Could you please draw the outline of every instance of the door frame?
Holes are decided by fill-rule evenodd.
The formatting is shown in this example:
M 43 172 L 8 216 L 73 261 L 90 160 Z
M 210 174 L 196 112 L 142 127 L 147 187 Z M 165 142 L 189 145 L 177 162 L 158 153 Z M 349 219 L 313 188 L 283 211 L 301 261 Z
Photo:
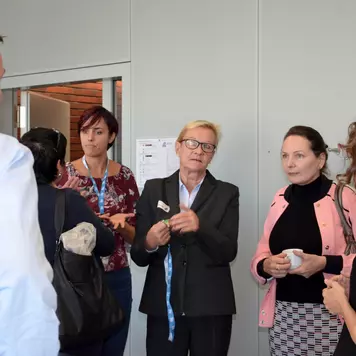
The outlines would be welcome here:
M 131 70 L 129 61 L 121 63 L 98 66 L 63 70 L 41 73 L 27 74 L 25 75 L 4 77 L 1 83 L 2 89 L 15 89 L 28 90 L 32 87 L 54 85 L 63 83 L 99 80 L 103 80 L 103 101 L 102 105 L 109 110 L 113 110 L 113 86 L 108 83 L 116 78 L 120 77 L 122 81 L 122 163 L 131 168 L 132 157 L 131 150 L 131 139 L 132 141 L 131 131 Z M 111 157 L 112 152 L 109 152 Z

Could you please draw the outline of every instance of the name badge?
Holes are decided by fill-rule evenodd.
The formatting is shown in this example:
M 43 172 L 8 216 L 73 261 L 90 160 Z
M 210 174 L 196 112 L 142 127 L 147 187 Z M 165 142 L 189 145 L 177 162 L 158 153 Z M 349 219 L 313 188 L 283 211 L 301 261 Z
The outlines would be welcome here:
M 159 199 L 157 206 L 159 208 L 168 213 L 170 211 L 170 207 L 166 204 L 160 200 Z

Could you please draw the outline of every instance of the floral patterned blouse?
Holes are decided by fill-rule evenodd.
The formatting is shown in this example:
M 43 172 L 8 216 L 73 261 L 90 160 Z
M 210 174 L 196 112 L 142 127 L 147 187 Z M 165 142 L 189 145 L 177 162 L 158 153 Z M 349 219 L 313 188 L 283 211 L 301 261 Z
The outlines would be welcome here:
M 135 213 L 136 203 L 139 197 L 139 193 L 133 173 L 128 167 L 122 165 L 120 171 L 117 175 L 108 177 L 105 194 L 104 205 L 104 213 L 112 215 L 120 213 Z M 59 184 L 62 185 L 66 182 L 69 176 L 75 176 L 80 178 L 79 187 L 83 195 L 94 212 L 99 213 L 98 198 L 93 187 L 92 181 L 89 177 L 80 175 L 71 163 L 66 163 L 66 171 L 67 175 L 63 176 Z M 111 271 L 120 269 L 128 266 L 128 261 L 126 251 L 125 241 L 118 231 L 113 230 L 116 240 L 116 245 L 114 253 L 110 256 L 103 259 L 105 271 Z M 102 182 L 100 178 L 94 178 L 100 192 Z M 135 217 L 126 220 L 130 225 L 135 226 L 136 221 Z M 112 228 L 108 222 L 104 221 L 105 226 Z

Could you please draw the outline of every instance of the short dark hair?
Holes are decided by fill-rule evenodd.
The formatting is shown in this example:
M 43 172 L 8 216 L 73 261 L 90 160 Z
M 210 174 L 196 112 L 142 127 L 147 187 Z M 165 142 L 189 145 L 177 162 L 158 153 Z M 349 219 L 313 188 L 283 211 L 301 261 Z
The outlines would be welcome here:
M 0 43 L 3 43 L 4 41 L 5 36 L 1 35 L 0 36 Z
M 116 139 L 119 129 L 118 122 L 114 115 L 108 110 L 101 106 L 95 106 L 91 108 L 84 111 L 79 119 L 78 124 L 77 130 L 79 135 L 83 128 L 83 127 L 88 128 L 92 127 L 102 119 L 103 119 L 107 126 L 111 136 L 114 132 Z M 114 144 L 115 138 L 112 143 L 109 143 L 107 149 L 108 149 Z M 91 124 L 87 124 L 89 120 Z
M 37 182 L 40 184 L 49 184 L 55 181 L 58 175 L 57 162 L 59 161 L 63 166 L 65 163 L 65 159 L 67 140 L 63 134 L 57 130 L 45 128 L 33 128 L 22 136 L 20 140 L 21 143 L 30 149 L 34 157 L 34 170 Z
M 299 136 L 304 138 L 308 140 L 310 144 L 311 149 L 316 157 L 318 157 L 322 154 L 326 155 L 325 156 L 325 164 L 323 168 L 322 168 L 320 173 L 327 174 L 328 170 L 326 162 L 328 158 L 328 153 L 327 149 L 328 147 L 325 143 L 324 139 L 318 131 L 311 127 L 299 125 L 298 126 L 294 126 L 290 128 L 284 137 L 284 141 L 290 136 Z

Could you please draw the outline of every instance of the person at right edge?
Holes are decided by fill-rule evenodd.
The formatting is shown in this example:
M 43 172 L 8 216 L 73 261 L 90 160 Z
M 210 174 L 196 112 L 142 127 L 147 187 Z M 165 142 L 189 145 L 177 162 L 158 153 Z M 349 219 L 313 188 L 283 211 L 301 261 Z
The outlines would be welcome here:
M 237 246 L 239 215 L 239 189 L 234 185 L 215 179 L 207 169 L 216 151 L 220 134 L 218 127 L 214 124 L 206 121 L 194 121 L 183 128 L 176 142 L 176 151 L 180 161 L 180 168 L 172 176 L 162 179 L 154 179 L 146 182 L 142 195 L 137 204 L 136 211 L 137 220 L 136 235 L 131 251 L 132 260 L 139 266 L 148 266 L 148 270 L 140 306 L 140 311 L 148 315 L 146 347 L 148 356 L 187 356 L 189 351 L 190 356 L 227 356 L 229 347 L 232 325 L 232 316 L 236 311 L 230 264 L 237 256 Z
M 285 135 L 281 151 L 282 166 L 291 184 L 277 192 L 271 205 L 266 219 L 262 236 L 251 264 L 252 274 L 260 284 L 270 283 L 269 289 L 263 300 L 259 316 L 259 326 L 269 328 L 269 339 L 271 356 L 333 356 L 342 328 L 342 323 L 338 315 L 330 315 L 323 302 L 322 292 L 325 287 L 324 279 L 343 272 L 350 268 L 355 255 L 345 255 L 346 244 L 339 216 L 334 202 L 335 184 L 326 177 L 327 147 L 320 133 L 311 127 L 303 126 L 293 126 Z M 351 189 L 343 189 L 344 206 L 353 225 L 356 226 L 356 197 Z M 292 253 L 300 259 L 299 263 L 290 264 L 295 258 L 285 252 L 292 248 Z
M 327 285 L 323 292 L 325 306 L 331 313 L 341 315 L 345 322 L 343 328 L 336 350 L 333 356 L 356 356 L 356 259 L 354 259 L 350 273 L 346 273 L 346 278 L 342 275 L 337 276 L 325 281 Z M 339 175 L 338 178 L 343 184 L 348 184 L 348 188 L 355 187 L 356 159 L 356 122 L 352 122 L 348 129 L 348 138 L 345 146 L 345 150 L 350 163 L 345 174 Z M 345 205 L 344 200 L 342 205 Z M 344 211 L 346 216 L 347 211 Z M 354 232 L 354 239 L 356 236 Z

